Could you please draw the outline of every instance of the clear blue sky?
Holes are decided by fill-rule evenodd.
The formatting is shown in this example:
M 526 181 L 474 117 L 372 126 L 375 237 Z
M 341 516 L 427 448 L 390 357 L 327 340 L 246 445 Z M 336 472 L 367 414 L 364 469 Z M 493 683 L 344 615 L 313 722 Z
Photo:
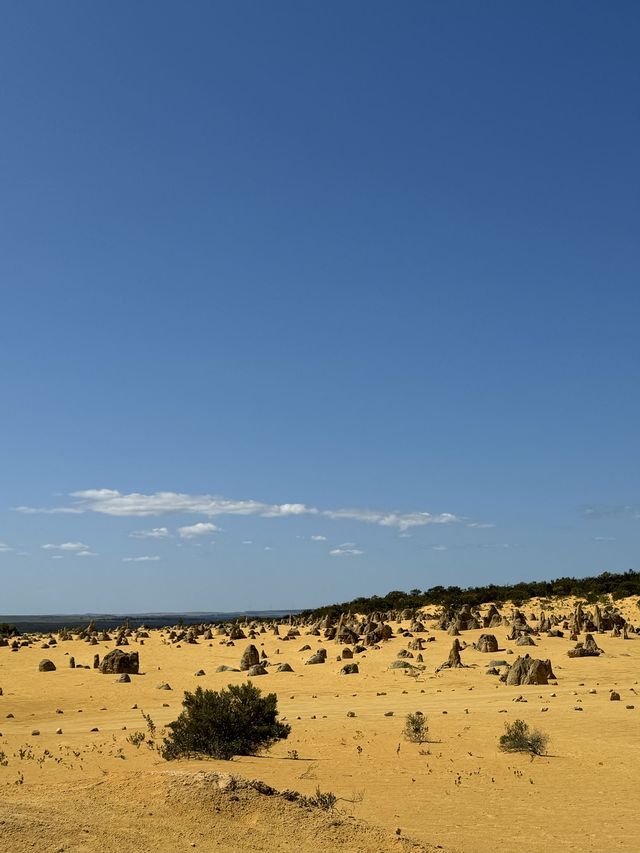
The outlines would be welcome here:
M 639 566 L 640 188 L 640 5 L 636 2 L 209 2 L 6 2 L 0 8 L 0 560 L 3 612 L 269 608 L 313 605 L 373 592 L 623 570 Z

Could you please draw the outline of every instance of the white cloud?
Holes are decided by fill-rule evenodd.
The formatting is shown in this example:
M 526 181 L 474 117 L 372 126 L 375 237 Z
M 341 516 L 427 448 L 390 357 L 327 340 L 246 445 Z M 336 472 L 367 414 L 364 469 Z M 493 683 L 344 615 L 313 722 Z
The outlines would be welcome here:
M 592 519 L 617 519 L 640 520 L 640 505 L 608 506 L 610 505 L 588 505 L 582 507 L 582 514 L 585 518 Z
M 271 551 L 274 549 L 270 546 L 265 546 L 264 549 L 266 551 Z
M 90 557 L 97 556 L 97 553 L 89 550 L 86 550 L 82 551 L 76 552 L 76 556 L 79 557 Z
M 488 529 L 496 527 L 491 523 L 485 523 L 473 522 L 465 525 L 470 528 L 481 529 Z
M 435 545 L 433 547 L 432 545 L 432 550 L 437 551 L 444 551 L 448 550 L 446 545 Z
M 210 535 L 219 531 L 221 529 L 214 524 L 209 522 L 198 522 L 193 525 L 181 527 L 178 530 L 180 537 L 184 539 L 188 539 L 205 535 Z
M 58 545 L 49 543 L 41 546 L 42 549 L 47 550 L 56 550 L 72 552 L 90 551 L 89 546 L 81 542 L 66 542 Z
M 245 540 L 241 542 L 243 543 L 241 544 L 246 545 L 252 545 L 253 543 L 253 541 L 251 540 Z
M 312 541 L 327 541 L 327 537 L 322 535 L 313 535 L 310 537 Z
M 145 555 L 143 556 L 127 557 L 123 557 L 123 562 L 136 562 L 159 561 L 160 557 L 156 555 Z
M 74 513 L 93 512 L 120 517 L 147 517 L 178 513 L 187 513 L 212 517 L 228 515 L 255 516 L 274 518 L 308 515 L 322 516 L 336 520 L 353 520 L 385 527 L 396 527 L 402 532 L 414 527 L 436 524 L 460 523 L 463 519 L 451 513 L 407 512 L 341 508 L 323 510 L 300 503 L 269 504 L 253 500 L 234 500 L 207 494 L 199 495 L 171 492 L 156 492 L 151 494 L 135 493 L 124 494 L 113 489 L 91 489 L 73 492 L 69 495 L 74 500 L 72 506 L 40 509 L 22 506 L 15 509 L 24 513 L 39 513 L 70 512 Z
M 57 560 L 62 560 L 63 558 L 63 556 L 61 555 L 52 555 L 52 559 Z
M 330 550 L 329 553 L 332 556 L 352 556 L 361 555 L 365 553 L 361 550 L 356 548 L 350 548 L 340 547 Z
M 325 510 L 322 514 L 333 519 L 348 519 L 375 524 L 385 527 L 396 527 L 403 532 L 413 527 L 435 524 L 460 523 L 460 518 L 450 513 L 432 514 L 428 512 L 417 512 L 403 513 L 395 511 L 387 512 L 365 509 L 339 509 L 337 510 Z
M 151 529 L 134 531 L 129 534 L 130 538 L 145 539 L 158 539 L 167 538 L 171 535 L 166 527 L 157 527 Z
M 13 551 L 13 549 L 5 543 L 0 542 L 0 553 Z

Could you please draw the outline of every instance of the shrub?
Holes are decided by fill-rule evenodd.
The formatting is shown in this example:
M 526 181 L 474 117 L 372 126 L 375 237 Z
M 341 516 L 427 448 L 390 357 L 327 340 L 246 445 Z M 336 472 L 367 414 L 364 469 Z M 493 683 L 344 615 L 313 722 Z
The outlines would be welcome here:
M 332 792 L 322 792 L 318 785 L 315 794 L 310 799 L 311 804 L 321 809 L 329 811 L 333 809 L 337 801 L 336 795 Z
M 505 734 L 501 735 L 499 741 L 499 749 L 506 752 L 527 752 L 533 755 L 543 755 L 549 740 L 549 736 L 538 730 L 530 730 L 529 726 L 523 721 L 518 719 L 511 724 L 505 723 Z
M 403 731 L 404 738 L 413 743 L 421 744 L 427 741 L 428 737 L 428 730 L 427 719 L 420 711 L 407 714 Z
M 143 731 L 136 731 L 128 735 L 126 740 L 138 749 L 145 740 L 146 736 Z
M 273 692 L 263 697 L 260 690 L 251 683 L 232 685 L 219 691 L 204 690 L 199 686 L 194 693 L 186 692 L 183 701 L 183 710 L 178 719 L 167 726 L 170 731 L 163 744 L 162 753 L 167 760 L 199 754 L 227 760 L 236 755 L 251 755 L 281 739 L 286 739 L 290 732 L 290 726 L 277 721 L 277 696 Z

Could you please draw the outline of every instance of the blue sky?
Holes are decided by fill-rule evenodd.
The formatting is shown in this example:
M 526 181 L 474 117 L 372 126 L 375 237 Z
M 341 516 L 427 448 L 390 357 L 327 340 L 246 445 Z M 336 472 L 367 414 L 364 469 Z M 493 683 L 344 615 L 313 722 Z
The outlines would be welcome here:
M 302 607 L 395 589 L 585 574 L 638 567 L 640 504 L 638 451 L 640 339 L 639 160 L 640 8 L 632 2 L 263 3 L 153 2 L 98 4 L 5 2 L 0 11 L 0 562 L 4 613 Z

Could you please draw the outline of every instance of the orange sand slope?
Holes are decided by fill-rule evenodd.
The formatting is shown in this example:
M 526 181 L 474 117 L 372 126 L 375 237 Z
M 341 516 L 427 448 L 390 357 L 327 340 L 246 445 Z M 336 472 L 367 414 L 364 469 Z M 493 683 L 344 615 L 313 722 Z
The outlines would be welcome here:
M 85 666 L 114 648 L 113 640 L 92 645 L 75 638 L 42 650 L 43 637 L 16 652 L 0 647 L 0 788 L 0 851 L 103 851 L 302 851 L 421 851 L 439 848 L 452 853 L 536 853 L 549 850 L 597 853 L 640 851 L 640 636 L 630 633 L 628 641 L 606 633 L 593 635 L 604 653 L 598 657 L 568 658 L 567 651 L 576 645 L 569 637 L 532 636 L 536 646 L 520 648 L 508 638 L 509 625 L 461 632 L 463 669 L 435 670 L 446 660 L 454 638 L 426 618 L 423 649 L 424 669 L 411 676 L 388 667 L 412 640 L 399 633 L 411 624 L 391 622 L 393 638 L 354 656 L 360 674 L 340 676 L 342 645 L 300 626 L 301 637 L 287 641 L 270 631 L 231 644 L 214 629 L 211 640 L 199 636 L 197 643 L 171 642 L 168 631 L 153 631 L 141 641 L 134 632 L 125 651 L 139 651 L 141 674 L 124 684 L 96 669 L 69 668 L 69 656 Z M 244 649 L 251 642 L 270 659 L 269 674 L 253 680 L 262 690 L 277 692 L 280 712 L 292 727 L 291 736 L 264 755 L 227 762 L 208 760 L 165 762 L 155 749 L 130 743 L 131 733 L 146 730 L 143 710 L 160 729 L 179 714 L 183 692 L 199 686 L 215 689 L 246 680 L 246 672 L 214 672 L 221 663 L 237 667 Z M 525 653 L 551 661 L 558 684 L 509 686 L 485 672 L 489 659 L 513 660 Z M 499 752 L 497 742 L 506 722 L 519 718 L 550 734 L 549 755 L 539 758 Z M 336 809 L 327 812 L 243 787 L 228 786 L 217 774 L 262 780 L 280 791 L 291 789 L 310 796 L 319 788 L 337 795 Z M 401 737 L 406 713 L 419 709 L 427 715 L 431 742 L 418 746 Z M 500 652 L 486 654 L 471 647 L 483 632 L 497 636 Z M 617 603 L 631 624 L 640 621 L 636 599 Z M 327 649 L 326 664 L 303 664 L 318 647 Z M 574 602 L 554 602 L 552 613 L 571 615 Z M 42 658 L 53 660 L 55 672 L 38 672 Z M 294 673 L 275 673 L 275 664 L 287 661 Z M 523 609 L 527 617 L 541 609 L 534 600 Z M 621 701 L 609 701 L 612 688 L 621 694 Z

